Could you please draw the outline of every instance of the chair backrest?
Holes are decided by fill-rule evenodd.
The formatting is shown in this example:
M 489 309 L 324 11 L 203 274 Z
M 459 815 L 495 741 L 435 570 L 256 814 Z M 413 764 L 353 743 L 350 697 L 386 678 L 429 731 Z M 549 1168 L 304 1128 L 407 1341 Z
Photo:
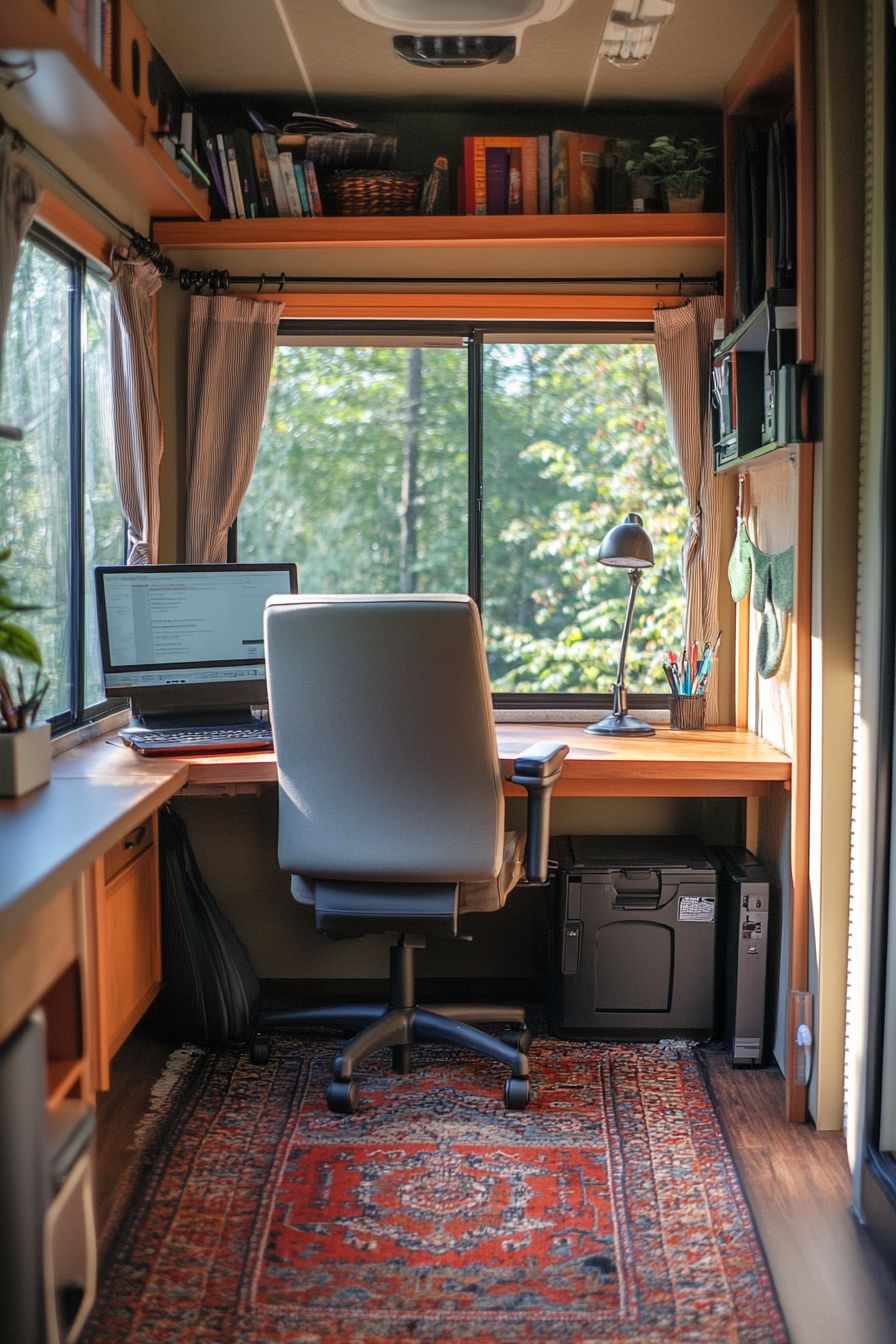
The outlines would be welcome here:
M 425 882 L 483 880 L 499 872 L 503 847 L 504 801 L 479 610 L 468 596 L 295 596 L 270 598 L 265 613 L 265 640 L 269 697 L 280 784 L 279 859 L 282 869 L 308 877 Z

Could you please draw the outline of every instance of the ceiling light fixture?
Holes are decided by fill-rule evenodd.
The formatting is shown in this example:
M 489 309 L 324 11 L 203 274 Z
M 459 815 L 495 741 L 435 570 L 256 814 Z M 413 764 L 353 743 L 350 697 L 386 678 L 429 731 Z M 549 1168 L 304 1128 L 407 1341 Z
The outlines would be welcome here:
M 472 67 L 510 61 L 519 51 L 523 33 L 527 27 L 553 20 L 569 9 L 574 0 L 339 0 L 343 7 L 355 16 L 399 34 L 393 40 L 396 53 L 413 64 L 431 67 Z
M 651 54 L 660 27 L 671 18 L 674 10 L 674 0 L 615 0 L 601 40 L 600 53 L 613 64 L 622 68 L 629 68 L 640 64 Z

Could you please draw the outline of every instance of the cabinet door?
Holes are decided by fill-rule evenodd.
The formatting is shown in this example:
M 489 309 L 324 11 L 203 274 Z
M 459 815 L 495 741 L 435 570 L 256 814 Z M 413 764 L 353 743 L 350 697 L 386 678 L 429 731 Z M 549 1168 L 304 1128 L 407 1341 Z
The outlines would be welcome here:
M 145 823 L 146 833 L 139 835 L 134 856 L 122 867 L 119 858 L 128 851 L 119 846 L 97 868 L 104 878 L 96 883 L 96 917 L 98 1020 L 97 1087 L 105 1090 L 109 1085 L 109 1062 L 157 994 L 161 983 L 160 910 L 156 820 L 154 816 Z

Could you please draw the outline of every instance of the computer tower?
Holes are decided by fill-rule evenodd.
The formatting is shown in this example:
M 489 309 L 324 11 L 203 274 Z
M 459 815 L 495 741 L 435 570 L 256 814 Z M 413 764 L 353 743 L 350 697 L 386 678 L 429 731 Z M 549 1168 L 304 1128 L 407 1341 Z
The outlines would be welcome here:
M 552 889 L 550 1025 L 556 1035 L 571 1039 L 651 1041 L 678 1036 L 706 1040 L 713 1036 L 716 1024 L 716 951 L 717 861 L 695 837 L 561 836 L 552 841 L 552 855 L 557 865 Z
M 766 1060 L 773 1017 L 769 1004 L 769 945 L 775 941 L 776 928 L 773 908 L 774 888 L 767 871 L 750 851 L 740 847 L 717 847 L 714 852 L 719 863 L 720 981 L 724 989 L 721 1017 L 724 1044 L 734 1067 L 761 1066 Z

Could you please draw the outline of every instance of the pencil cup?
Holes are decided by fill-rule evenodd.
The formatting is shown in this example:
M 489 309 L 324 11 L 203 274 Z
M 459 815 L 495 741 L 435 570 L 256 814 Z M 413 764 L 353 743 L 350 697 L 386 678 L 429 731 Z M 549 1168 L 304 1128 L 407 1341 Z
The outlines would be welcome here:
M 689 695 L 669 696 L 670 728 L 684 730 L 704 729 L 705 725 L 705 695 L 699 695 Z

